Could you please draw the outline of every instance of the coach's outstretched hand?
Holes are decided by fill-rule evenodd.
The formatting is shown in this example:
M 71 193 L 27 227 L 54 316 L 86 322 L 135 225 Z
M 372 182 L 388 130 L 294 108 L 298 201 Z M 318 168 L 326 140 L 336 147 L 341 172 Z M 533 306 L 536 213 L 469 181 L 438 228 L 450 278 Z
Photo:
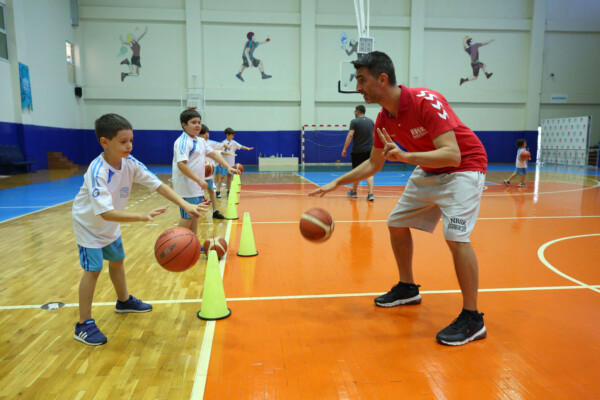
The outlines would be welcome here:
M 339 185 L 336 180 L 333 181 L 327 184 L 316 189 L 308 194 L 310 196 L 317 196 L 321 197 L 325 195 L 326 193 L 331 191 L 337 188 Z

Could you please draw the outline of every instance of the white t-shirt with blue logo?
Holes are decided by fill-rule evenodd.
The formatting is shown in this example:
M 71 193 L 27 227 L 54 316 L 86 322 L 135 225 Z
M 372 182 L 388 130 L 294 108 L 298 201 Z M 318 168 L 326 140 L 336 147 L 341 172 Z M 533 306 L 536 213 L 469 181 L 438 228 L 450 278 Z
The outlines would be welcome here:
M 214 152 L 207 144 L 205 139 L 191 136 L 183 132 L 180 136 L 174 143 L 172 169 L 172 177 L 173 189 L 181 196 L 186 198 L 203 196 L 204 192 L 200 185 L 183 174 L 176 164 L 181 161 L 186 161 L 187 166 L 199 177 L 204 179 L 206 154 Z
M 72 211 L 73 224 L 77 245 L 88 248 L 103 248 L 118 239 L 121 234 L 119 222 L 105 220 L 99 215 L 113 209 L 123 211 L 129 198 L 133 182 L 141 184 L 153 190 L 157 189 L 163 182 L 147 169 L 145 165 L 132 156 L 122 159 L 120 170 L 115 169 L 108 164 L 101 154 L 92 161 L 84 176 L 84 183 L 74 200 Z
M 242 145 L 235 141 L 236 140 L 227 141 L 229 140 L 224 140 L 220 143 L 225 144 L 226 144 L 231 147 L 229 149 L 225 148 L 223 151 L 230 153 L 234 153 L 238 150 L 242 148 Z M 235 164 L 235 155 L 223 155 L 223 158 L 228 162 L 231 167 Z
M 220 150 L 222 147 L 221 143 L 217 142 L 213 140 L 209 139 L 208 141 L 207 139 L 207 146 L 214 151 Z M 206 157 L 206 162 L 210 163 L 214 166 L 219 165 L 212 158 L 208 157 Z M 213 179 L 213 175 L 204 178 L 207 179 Z

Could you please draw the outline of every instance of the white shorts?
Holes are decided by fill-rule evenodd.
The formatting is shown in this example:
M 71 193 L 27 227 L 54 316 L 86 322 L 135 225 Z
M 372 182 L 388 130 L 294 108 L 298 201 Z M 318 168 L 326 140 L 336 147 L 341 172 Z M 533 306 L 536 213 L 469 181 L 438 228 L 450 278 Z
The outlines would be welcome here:
M 391 227 L 408 227 L 433 232 L 439 221 L 442 217 L 445 240 L 468 243 L 478 215 L 485 178 L 485 174 L 477 171 L 470 171 L 442 174 L 435 174 L 427 173 L 417 166 L 411 176 L 403 194 L 388 219 L 387 224 Z

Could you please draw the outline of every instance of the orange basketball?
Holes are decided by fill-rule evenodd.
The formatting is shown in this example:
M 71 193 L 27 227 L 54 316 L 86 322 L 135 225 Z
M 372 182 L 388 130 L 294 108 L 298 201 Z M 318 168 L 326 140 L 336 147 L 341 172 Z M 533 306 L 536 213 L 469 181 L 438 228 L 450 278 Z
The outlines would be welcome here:
M 212 163 L 208 162 L 206 162 L 205 167 L 205 178 L 207 178 L 213 175 L 214 171 L 214 166 Z
M 529 151 L 526 150 L 522 152 L 521 151 L 520 158 L 523 161 L 529 160 L 531 157 L 531 155 Z
M 242 164 L 238 163 L 237 163 L 233 165 L 234 168 L 239 170 L 240 172 L 240 174 L 244 172 L 244 168 Z
M 203 244 L 204 252 L 208 257 L 209 251 L 214 250 L 216 251 L 218 259 L 220 259 L 224 256 L 227 251 L 228 246 L 227 243 L 223 237 L 214 236 L 205 240 Z
M 330 213 L 323 209 L 319 208 L 314 208 L 307 211 L 302 215 L 299 226 L 301 234 L 307 239 L 313 241 L 325 241 L 330 237 L 334 229 L 334 222 Z
M 197 261 L 201 253 L 199 240 L 193 232 L 188 229 L 181 227 L 174 227 L 163 232 L 156 241 L 154 250 L 156 259 L 161 266 L 167 270 L 174 272 L 181 272 L 186 270 L 193 266 Z

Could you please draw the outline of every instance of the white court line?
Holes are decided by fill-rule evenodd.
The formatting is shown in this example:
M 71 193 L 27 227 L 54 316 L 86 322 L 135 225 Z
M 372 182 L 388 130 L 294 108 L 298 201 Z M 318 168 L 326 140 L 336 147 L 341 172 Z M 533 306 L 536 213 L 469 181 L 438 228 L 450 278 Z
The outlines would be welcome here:
M 579 216 L 575 215 L 573 216 L 549 216 L 515 217 L 495 217 L 483 218 L 479 217 L 477 221 L 482 221 L 490 220 L 488 221 L 501 220 L 523 220 L 546 219 L 567 219 L 590 218 L 600 218 L 600 215 L 584 216 Z M 346 223 L 383 223 L 388 221 L 386 220 L 340 220 L 342 221 L 335 220 L 335 224 Z M 298 224 L 298 220 L 294 221 L 252 221 L 252 224 Z M 235 224 L 242 224 L 242 222 L 238 222 Z
M 592 181 L 593 185 L 585 187 L 579 187 L 574 189 L 543 192 L 528 192 L 522 191 L 517 194 L 530 196 L 531 195 L 544 195 L 574 192 L 580 192 L 586 190 L 594 189 L 600 186 L 600 181 L 590 178 L 585 179 Z M 270 191 L 248 190 L 244 190 L 244 193 L 251 194 L 264 194 L 276 196 L 307 196 L 307 193 L 294 193 Z M 393 197 L 398 198 L 401 194 L 391 190 L 377 189 L 376 185 L 373 193 L 377 193 L 379 197 L 385 197 L 383 198 Z M 507 188 L 502 193 L 482 193 L 482 197 L 505 197 L 512 196 L 518 192 L 516 192 L 511 194 L 506 192 Z M 347 197 L 346 194 L 339 194 L 327 193 L 327 197 Z M 298 175 L 299 177 L 318 187 L 321 186 L 300 175 Z M 342 185 L 338 187 L 349 187 L 352 185 Z M 381 194 L 382 193 L 393 193 L 389 195 Z M 574 185 L 578 183 L 565 183 Z M 393 185 L 383 185 L 386 186 L 395 186 Z M 557 182 L 561 184 L 566 182 Z M 401 187 L 404 185 L 400 185 L 397 187 Z
M 575 283 L 580 285 L 584 288 L 590 289 L 599 293 L 600 291 L 594 287 L 586 284 L 567 275 L 556 268 L 550 264 L 547 260 L 544 255 L 546 248 L 555 243 L 565 240 L 578 238 L 585 237 L 596 236 L 600 236 L 600 234 L 588 234 L 584 235 L 580 235 L 560 238 L 546 243 L 538 249 L 538 256 L 544 265 L 552 271 L 561 276 Z
M 216 321 L 206 321 L 205 331 L 202 343 L 193 386 L 190 399 L 194 400 L 203 398 L 206 386 L 207 375 L 214 336 Z M 223 279 L 227 254 L 227 251 L 220 262 L 220 269 L 221 279 Z M 225 236 L 226 243 L 230 243 L 230 238 L 232 223 L 233 220 L 229 220 Z
M 308 295 L 276 296 L 253 297 L 233 298 L 227 298 L 226 302 L 251 301 L 282 300 L 316 299 L 327 298 L 337 298 L 360 297 L 379 296 L 384 292 L 373 292 L 371 293 L 359 293 Z M 570 290 L 589 289 L 593 290 L 600 289 L 600 285 L 585 285 L 569 286 L 528 287 L 498 288 L 481 288 L 477 291 L 490 293 L 497 292 L 545 291 L 556 290 Z M 202 299 L 177 299 L 173 300 L 144 300 L 145 302 L 153 304 L 173 304 L 196 303 L 201 303 Z M 36 305 L 28 305 L 0 306 L 0 310 L 40 309 L 42 304 Z M 460 293 L 459 289 L 451 290 L 440 290 L 420 291 L 420 294 L 445 294 Z M 114 307 L 115 302 L 100 302 L 93 303 L 93 307 L 104 306 L 110 306 Z M 78 307 L 78 303 L 68 303 L 61 308 Z M 216 321 L 207 321 L 211 323 Z

